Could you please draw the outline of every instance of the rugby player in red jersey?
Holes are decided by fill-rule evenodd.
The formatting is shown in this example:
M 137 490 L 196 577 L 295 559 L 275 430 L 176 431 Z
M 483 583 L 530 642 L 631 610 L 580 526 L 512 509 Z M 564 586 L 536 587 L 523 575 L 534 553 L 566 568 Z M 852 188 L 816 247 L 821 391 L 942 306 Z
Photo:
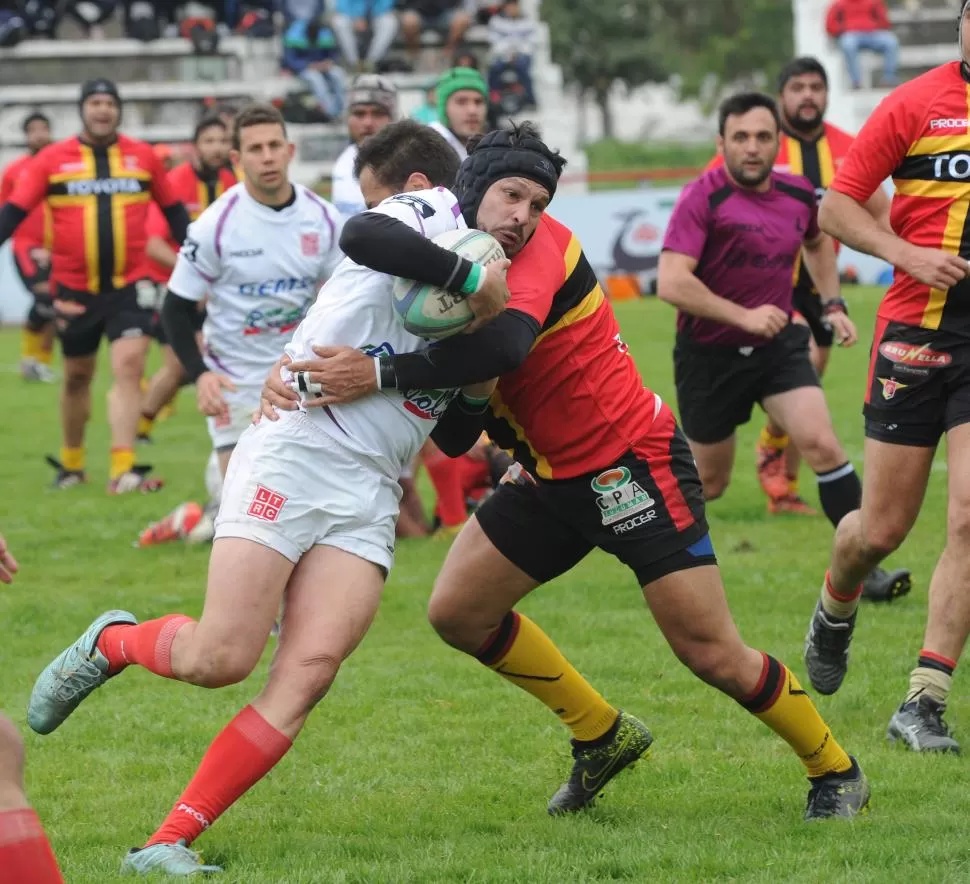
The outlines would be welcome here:
M 897 267 L 894 281 L 878 309 L 865 400 L 864 487 L 861 508 L 843 518 L 836 533 L 832 558 L 806 640 L 805 660 L 813 686 L 827 695 L 838 690 L 846 674 L 860 582 L 864 574 L 902 544 L 921 510 L 937 445 L 944 433 L 947 437 L 949 509 L 946 545 L 930 582 L 928 619 L 924 639 L 906 696 L 890 722 L 888 736 L 915 751 L 956 752 L 960 749 L 943 719 L 954 670 L 970 633 L 970 346 L 970 64 L 970 0 L 964 0 L 960 22 L 961 61 L 949 62 L 899 87 L 883 101 L 864 126 L 824 200 L 819 219 L 824 229 L 851 247 L 881 258 Z M 883 229 L 863 207 L 872 193 L 891 175 L 896 189 L 891 212 L 892 232 Z
M 55 379 L 50 367 L 53 354 L 54 330 L 52 300 L 49 287 L 51 228 L 50 210 L 45 201 L 37 206 L 20 226 L 13 238 L 13 254 L 15 267 L 23 285 L 34 299 L 23 328 L 22 343 L 21 375 L 25 380 L 51 382 Z M 0 206 L 8 200 L 33 157 L 51 142 L 50 122 L 43 113 L 33 112 L 25 118 L 22 126 L 27 142 L 28 152 L 8 165 L 0 177 Z
M 327 391 L 317 404 L 350 401 L 381 389 L 438 389 L 463 385 L 466 379 L 502 376 L 485 417 L 485 431 L 499 446 L 510 448 L 531 477 L 501 485 L 468 522 L 449 552 L 429 602 L 429 619 L 442 638 L 544 703 L 572 731 L 574 764 L 569 777 L 549 802 L 550 814 L 573 812 L 589 805 L 611 779 L 645 753 L 654 739 L 642 722 L 610 705 L 565 658 L 542 629 L 513 606 L 539 586 L 568 571 L 597 546 L 631 567 L 657 622 L 675 653 L 697 676 L 728 694 L 787 741 L 805 765 L 811 781 L 806 818 L 852 817 L 868 803 L 869 786 L 858 764 L 840 747 L 793 674 L 778 660 L 743 644 L 728 608 L 705 518 L 701 484 L 686 441 L 669 407 L 644 386 L 611 309 L 574 234 L 543 211 L 555 192 L 563 163 L 526 123 L 514 130 L 492 132 L 471 146 L 455 185 L 467 223 L 493 234 L 512 260 L 507 282 L 512 296 L 504 313 L 474 333 L 444 340 L 419 353 L 374 358 L 348 348 L 320 348 L 324 358 L 288 365 L 292 371 L 304 370 Z M 350 219 L 342 245 L 350 259 L 392 275 L 403 275 L 399 255 L 409 255 L 413 268 L 419 248 L 436 258 L 435 245 L 367 212 Z M 275 371 L 264 389 L 263 414 L 273 417 L 273 405 L 296 407 Z M 420 281 L 442 287 L 447 279 L 425 278 Z

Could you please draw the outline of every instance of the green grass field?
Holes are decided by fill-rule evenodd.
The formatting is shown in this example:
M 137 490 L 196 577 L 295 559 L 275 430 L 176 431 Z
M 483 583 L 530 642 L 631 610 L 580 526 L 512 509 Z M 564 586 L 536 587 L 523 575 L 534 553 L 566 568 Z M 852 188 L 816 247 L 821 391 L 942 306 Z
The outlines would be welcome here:
M 899 604 L 862 610 L 848 681 L 840 693 L 819 703 L 840 741 L 863 761 L 873 787 L 871 814 L 855 822 L 807 825 L 801 819 L 807 787 L 800 764 L 784 744 L 737 705 L 696 681 L 670 654 L 650 618 L 630 572 L 599 553 L 522 605 L 610 700 L 648 721 L 656 737 L 652 758 L 618 779 L 595 809 L 578 818 L 550 819 L 544 805 L 569 768 L 567 734 L 546 708 L 440 642 L 424 619 L 425 601 L 446 548 L 437 541 L 402 542 L 377 623 L 282 764 L 196 843 L 208 860 L 226 864 L 226 882 L 288 884 L 303 882 L 526 882 L 675 881 L 840 882 L 956 882 L 970 879 L 966 761 L 950 757 L 919 757 L 888 747 L 883 734 L 920 649 L 929 577 L 945 536 L 945 464 L 941 455 L 918 526 L 894 561 L 912 568 L 915 591 Z M 108 498 L 104 492 L 107 463 L 103 374 L 99 380 L 89 441 L 89 486 L 62 492 L 48 490 L 51 472 L 41 456 L 58 449 L 57 389 L 23 385 L 15 373 L 19 335 L 0 332 L 0 397 L 6 417 L 0 465 L 0 525 L 23 568 L 14 587 L 0 589 L 0 622 L 4 624 L 0 703 L 23 728 L 27 696 L 38 671 L 100 611 L 120 606 L 145 619 L 174 611 L 200 615 L 208 551 L 177 546 L 139 550 L 131 546 L 141 528 L 184 499 L 201 497 L 208 438 L 190 391 L 183 391 L 175 417 L 157 427 L 155 447 L 143 454 L 169 482 L 160 495 Z M 57 733 L 44 738 L 27 733 L 28 789 L 71 884 L 114 881 L 126 848 L 141 844 L 170 809 L 213 736 L 258 690 L 270 655 L 243 685 L 212 692 L 164 681 L 134 668 L 93 696 Z M 807 685 L 801 658 L 803 637 L 829 555 L 831 530 L 824 518 L 768 517 L 754 476 L 752 452 L 758 421 L 743 429 L 734 484 L 709 512 L 732 609 L 748 642 L 786 660 Z M 648 384 L 672 401 L 672 310 L 659 303 L 619 304 L 620 323 Z M 861 468 L 863 392 L 868 345 L 836 354 L 826 384 L 838 431 L 853 461 Z M 879 292 L 860 288 L 848 294 L 867 343 Z M 960 736 L 970 712 L 965 692 L 957 690 L 948 717 Z M 810 474 L 804 476 L 806 497 L 817 500 Z

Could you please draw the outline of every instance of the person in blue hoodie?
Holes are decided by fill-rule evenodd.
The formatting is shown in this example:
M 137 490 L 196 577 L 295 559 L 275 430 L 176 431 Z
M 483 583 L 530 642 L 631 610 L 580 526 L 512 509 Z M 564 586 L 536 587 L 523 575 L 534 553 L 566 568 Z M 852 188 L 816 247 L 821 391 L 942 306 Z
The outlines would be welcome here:
M 326 23 L 323 3 L 316 0 L 290 0 L 285 5 L 284 11 L 286 20 L 283 36 L 283 48 L 282 67 L 298 76 L 307 83 L 325 114 L 332 118 L 339 118 L 344 111 L 346 84 L 346 74 L 337 63 L 337 50 L 333 33 Z

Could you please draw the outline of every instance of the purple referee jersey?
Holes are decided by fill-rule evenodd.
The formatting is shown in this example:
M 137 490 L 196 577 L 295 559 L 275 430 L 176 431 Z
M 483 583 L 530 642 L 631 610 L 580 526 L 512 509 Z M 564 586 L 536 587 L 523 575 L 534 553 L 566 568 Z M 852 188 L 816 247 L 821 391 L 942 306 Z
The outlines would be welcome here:
M 794 274 L 803 242 L 819 236 L 814 188 L 806 177 L 773 171 L 771 175 L 771 189 L 763 193 L 744 190 L 732 182 L 724 168 L 716 168 L 704 174 L 685 188 L 678 201 L 666 231 L 663 249 L 691 256 L 699 262 L 694 273 L 714 294 L 748 308 L 772 303 L 790 315 L 793 310 L 792 293 Z M 731 326 L 700 318 L 678 311 L 677 332 L 698 343 L 731 346 L 763 346 L 767 340 Z

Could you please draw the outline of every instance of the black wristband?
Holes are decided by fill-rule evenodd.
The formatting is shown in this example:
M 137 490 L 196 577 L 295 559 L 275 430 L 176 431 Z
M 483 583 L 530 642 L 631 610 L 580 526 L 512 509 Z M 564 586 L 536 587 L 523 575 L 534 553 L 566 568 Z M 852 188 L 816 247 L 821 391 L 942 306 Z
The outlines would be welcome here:
M 838 297 L 822 303 L 822 310 L 823 316 L 835 313 L 842 313 L 848 316 L 848 306 L 843 297 Z
M 378 357 L 380 373 L 381 389 L 386 390 L 397 389 L 397 378 L 392 357 L 386 354 Z

